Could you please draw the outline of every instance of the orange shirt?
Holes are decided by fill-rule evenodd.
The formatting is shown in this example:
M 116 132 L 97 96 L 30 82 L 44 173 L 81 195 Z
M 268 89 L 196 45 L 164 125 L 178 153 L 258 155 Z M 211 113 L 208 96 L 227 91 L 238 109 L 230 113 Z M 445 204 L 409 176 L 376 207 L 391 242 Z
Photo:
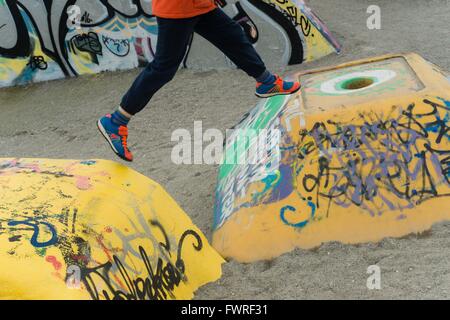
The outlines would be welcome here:
M 211 11 L 216 8 L 215 1 L 213 0 L 152 0 L 152 9 L 153 15 L 163 18 L 189 18 L 197 16 Z

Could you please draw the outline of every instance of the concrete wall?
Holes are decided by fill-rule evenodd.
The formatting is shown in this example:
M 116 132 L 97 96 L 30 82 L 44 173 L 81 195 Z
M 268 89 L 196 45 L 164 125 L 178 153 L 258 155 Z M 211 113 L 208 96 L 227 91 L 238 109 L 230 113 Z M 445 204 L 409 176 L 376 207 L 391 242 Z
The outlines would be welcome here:
M 156 47 L 158 31 L 156 20 L 151 11 L 151 0 L 61 0 L 55 1 L 33 0 L 0 0 L 0 87 L 16 85 L 106 71 L 129 69 L 144 65 L 153 60 Z M 270 67 L 299 63 L 316 59 L 333 52 L 340 51 L 339 45 L 319 18 L 300 0 L 277 1 L 273 0 L 232 0 L 227 2 L 223 1 L 223 10 L 241 24 L 248 36 Z M 194 37 L 182 66 L 206 69 L 228 67 L 233 65 L 224 56 L 198 35 Z

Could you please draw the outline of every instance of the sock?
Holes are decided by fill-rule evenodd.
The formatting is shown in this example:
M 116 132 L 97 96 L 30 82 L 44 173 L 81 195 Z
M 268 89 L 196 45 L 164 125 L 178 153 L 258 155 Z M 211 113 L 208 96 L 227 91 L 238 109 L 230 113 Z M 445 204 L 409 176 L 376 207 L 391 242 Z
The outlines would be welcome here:
M 256 79 L 257 82 L 265 84 L 269 84 L 273 83 L 276 79 L 274 75 L 270 72 L 267 69 L 262 75 L 257 78 Z
M 129 118 L 123 114 L 118 110 L 116 110 L 112 115 L 111 121 L 115 124 L 119 126 L 127 126 L 130 120 L 130 118 Z

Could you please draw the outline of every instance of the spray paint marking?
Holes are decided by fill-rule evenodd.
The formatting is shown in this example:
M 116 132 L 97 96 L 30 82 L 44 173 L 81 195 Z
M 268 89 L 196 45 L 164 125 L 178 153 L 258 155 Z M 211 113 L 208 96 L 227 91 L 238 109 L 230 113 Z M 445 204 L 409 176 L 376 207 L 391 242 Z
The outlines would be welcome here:
M 37 248 L 41 248 L 46 247 L 53 245 L 57 243 L 57 234 L 55 228 L 51 224 L 44 222 L 40 222 L 20 221 L 10 221 L 7 226 L 11 226 L 24 225 L 32 227 L 34 229 L 32 237 L 30 241 L 33 246 Z M 51 234 L 51 239 L 47 241 L 43 242 L 38 241 L 38 237 L 40 232 L 39 226 L 40 224 L 44 225 L 47 227 Z

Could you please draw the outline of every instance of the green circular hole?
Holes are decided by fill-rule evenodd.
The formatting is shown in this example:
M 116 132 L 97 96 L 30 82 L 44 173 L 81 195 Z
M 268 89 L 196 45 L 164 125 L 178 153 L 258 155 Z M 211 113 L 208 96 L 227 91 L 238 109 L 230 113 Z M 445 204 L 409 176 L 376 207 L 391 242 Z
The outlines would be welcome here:
M 341 88 L 348 90 L 354 90 L 361 89 L 367 87 L 371 85 L 375 82 L 374 79 L 366 77 L 360 77 L 356 78 L 350 79 L 342 83 Z

